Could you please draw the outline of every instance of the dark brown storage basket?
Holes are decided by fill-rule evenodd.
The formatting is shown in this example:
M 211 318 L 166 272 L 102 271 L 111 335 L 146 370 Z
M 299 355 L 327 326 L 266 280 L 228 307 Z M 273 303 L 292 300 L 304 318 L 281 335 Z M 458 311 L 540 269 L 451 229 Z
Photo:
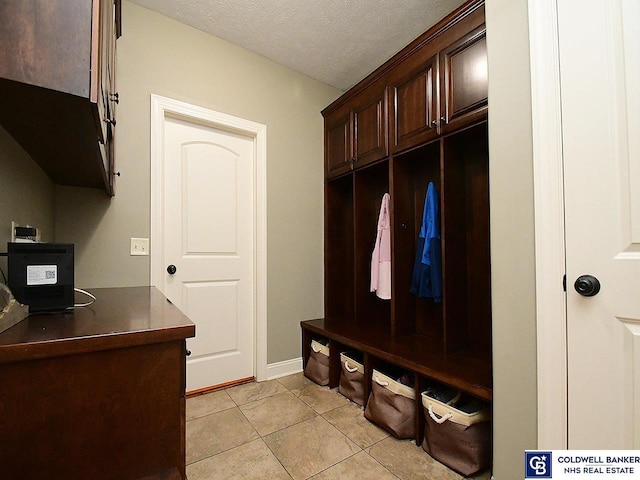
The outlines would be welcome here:
M 411 439 L 415 437 L 416 415 L 415 390 L 383 374 L 377 370 L 373 370 L 370 395 L 364 413 L 366 418 L 383 428 L 397 438 L 402 439 Z
M 456 406 L 446 404 L 434 398 L 432 391 L 422 392 L 422 402 L 426 421 L 424 439 L 422 443 L 422 448 L 435 459 L 464 475 L 469 476 L 486 469 L 490 466 L 491 458 L 491 418 L 489 410 L 485 408 L 475 409 L 470 413 L 463 412 L 465 398 L 469 401 L 470 397 L 455 398 Z
M 340 357 L 341 363 L 341 372 L 338 390 L 340 394 L 357 404 L 363 406 L 365 402 L 365 383 L 364 368 L 362 364 L 354 359 L 355 354 L 345 353 L 341 353 Z
M 322 386 L 325 386 L 329 384 L 329 356 L 330 350 L 328 345 L 325 345 L 318 341 L 312 339 L 311 346 L 311 350 L 310 355 L 304 370 L 304 375 L 316 383 Z

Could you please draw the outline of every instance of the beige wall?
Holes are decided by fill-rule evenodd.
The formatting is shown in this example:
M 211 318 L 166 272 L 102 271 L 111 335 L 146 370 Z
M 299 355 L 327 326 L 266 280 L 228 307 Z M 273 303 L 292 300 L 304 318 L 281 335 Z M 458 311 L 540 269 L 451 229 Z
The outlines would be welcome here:
M 54 234 L 54 184 L 44 172 L 13 139 L 4 129 L 0 126 L 0 251 L 6 252 L 6 244 L 11 238 L 11 220 L 21 225 L 29 224 L 41 228 L 41 236 L 44 241 L 52 241 Z M 7 274 L 6 257 L 0 257 L 0 268 Z
M 489 121 L 491 216 L 494 411 L 494 476 L 496 480 L 509 480 L 523 477 L 524 450 L 537 448 L 537 415 L 534 238 L 531 103 L 529 57 L 527 0 L 486 0 L 487 39 L 489 70 Z
M 81 287 L 149 285 L 149 257 L 129 257 L 130 237 L 149 237 L 150 227 L 150 93 L 162 95 L 267 125 L 268 364 L 301 356 L 299 320 L 323 316 L 323 123 L 320 111 L 340 94 L 338 90 L 280 66 L 264 58 L 126 1 L 123 5 L 123 35 L 118 41 L 117 79 L 120 96 L 117 117 L 116 160 L 121 176 L 117 180 L 115 198 L 109 199 L 98 191 L 57 186 L 56 240 L 76 243 L 76 284 Z

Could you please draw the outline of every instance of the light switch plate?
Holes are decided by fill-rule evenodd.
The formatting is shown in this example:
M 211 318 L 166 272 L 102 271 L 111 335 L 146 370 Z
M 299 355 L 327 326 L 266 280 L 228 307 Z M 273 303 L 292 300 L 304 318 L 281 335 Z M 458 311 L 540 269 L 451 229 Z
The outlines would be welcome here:
M 130 255 L 133 256 L 149 256 L 149 238 L 131 238 Z

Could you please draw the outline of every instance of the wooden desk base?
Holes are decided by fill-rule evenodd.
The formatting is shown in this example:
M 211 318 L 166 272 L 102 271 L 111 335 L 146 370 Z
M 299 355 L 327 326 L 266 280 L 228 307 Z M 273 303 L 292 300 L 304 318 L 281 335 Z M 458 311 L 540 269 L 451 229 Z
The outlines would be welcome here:
M 154 288 L 96 290 L 98 300 L 92 309 L 67 314 L 32 316 L 0 335 L 0 478 L 14 480 L 135 480 L 165 473 L 160 478 L 185 479 L 185 372 L 186 338 L 194 335 L 194 325 Z

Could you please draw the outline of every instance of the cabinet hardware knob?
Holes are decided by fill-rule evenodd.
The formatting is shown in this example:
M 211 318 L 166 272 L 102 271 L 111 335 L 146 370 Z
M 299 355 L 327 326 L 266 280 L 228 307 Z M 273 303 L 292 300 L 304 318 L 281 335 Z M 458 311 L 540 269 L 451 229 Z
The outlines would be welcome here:
M 435 127 L 436 125 L 437 127 L 437 120 L 433 119 L 435 120 L 432 120 L 431 125 Z
M 441 123 L 445 125 L 447 125 L 448 124 L 447 119 L 443 116 L 441 116 L 440 119 Z
M 574 286 L 575 290 L 581 295 L 587 297 L 595 296 L 600 290 L 601 286 L 599 280 L 595 277 L 591 275 L 582 275 L 575 280 Z

